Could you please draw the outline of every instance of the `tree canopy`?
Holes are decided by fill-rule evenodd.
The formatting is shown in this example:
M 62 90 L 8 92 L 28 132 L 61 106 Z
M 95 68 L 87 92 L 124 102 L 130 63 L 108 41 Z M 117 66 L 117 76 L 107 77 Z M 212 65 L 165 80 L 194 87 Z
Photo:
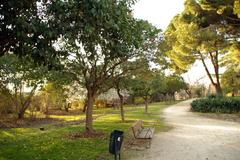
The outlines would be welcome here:
M 74 75 L 74 80 L 81 85 L 87 90 L 87 97 L 86 104 L 87 102 L 86 119 L 86 130 L 92 133 L 92 116 L 93 104 L 98 95 L 108 90 L 114 86 L 116 80 L 130 70 L 128 66 L 130 61 L 135 61 L 144 54 L 149 53 L 149 48 L 145 45 L 156 41 L 159 31 L 157 29 L 147 22 L 133 18 L 130 8 L 132 1 L 120 1 L 102 0 L 100 1 L 82 1 L 79 5 L 79 9 L 85 12 L 75 12 L 75 10 L 71 9 L 69 14 L 77 19 L 71 22 L 71 26 L 74 31 L 70 30 L 63 35 L 62 36 L 62 41 L 63 43 L 60 49 L 69 54 L 63 61 L 65 66 L 64 70 Z M 78 1 L 71 2 L 78 4 Z M 64 22 L 66 17 L 62 17 Z M 55 5 L 59 5 L 56 1 Z M 66 2 L 61 2 L 65 4 Z
M 239 48 L 236 46 L 239 46 L 239 26 L 239 17 L 235 13 L 235 6 L 239 2 L 230 1 L 223 3 L 226 1 L 212 1 L 204 0 L 200 1 L 192 0 L 185 0 L 185 6 L 184 11 L 180 14 L 176 15 L 172 20 L 167 29 L 165 33 L 165 40 L 164 44 L 160 50 L 166 54 L 170 59 L 172 68 L 176 71 L 181 73 L 187 71 L 192 65 L 196 60 L 200 60 L 202 63 L 211 82 L 215 87 L 218 95 L 222 95 L 222 91 L 220 83 L 219 71 L 220 65 L 220 59 L 225 56 L 229 54 L 234 55 L 234 57 L 238 57 L 239 53 Z M 210 60 L 212 65 L 214 69 L 214 77 L 210 72 L 209 66 L 207 65 L 206 60 Z M 229 60 L 232 62 L 233 59 Z

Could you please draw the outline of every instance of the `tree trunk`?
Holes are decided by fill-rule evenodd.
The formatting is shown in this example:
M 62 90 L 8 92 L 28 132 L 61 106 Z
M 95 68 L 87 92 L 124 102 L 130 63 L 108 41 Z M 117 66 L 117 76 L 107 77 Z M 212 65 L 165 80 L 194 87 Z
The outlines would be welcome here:
M 18 115 L 18 119 L 23 119 L 24 117 L 24 115 L 25 111 L 19 111 Z
M 170 94 L 171 96 L 171 100 L 174 101 L 175 101 L 175 93 L 174 92 Z
M 25 104 L 19 104 L 17 105 L 21 107 L 18 113 L 18 119 L 23 119 L 24 117 L 25 111 L 29 108 L 31 101 L 31 97 L 27 99 L 24 103 Z
M 191 97 L 192 99 L 192 95 L 191 90 L 185 90 L 185 91 L 190 99 Z
M 213 86 L 215 87 L 217 96 L 221 97 L 222 95 L 223 97 L 222 87 L 221 89 L 220 83 L 217 83 Z
M 209 70 L 201 53 L 199 53 L 202 62 L 208 76 L 212 84 L 215 88 L 217 96 L 221 96 L 223 95 L 220 83 L 219 76 L 219 69 L 218 58 L 218 54 L 217 50 L 215 55 L 214 56 L 211 52 L 209 53 L 211 58 L 211 61 L 213 65 L 216 78 L 216 82 L 214 82 L 213 78 L 209 71 Z
M 220 82 L 219 73 L 219 68 L 218 55 L 218 51 L 215 51 L 215 55 L 212 54 L 214 53 L 210 53 L 211 58 L 214 68 L 216 79 L 216 90 L 217 96 L 223 96 L 223 94 Z
M 85 113 L 87 108 L 87 100 L 85 98 L 84 103 L 84 104 L 82 112 Z
M 135 105 L 135 96 L 133 94 L 131 97 L 132 104 Z
M 16 105 L 21 107 L 18 113 L 18 119 L 20 119 L 24 118 L 25 111 L 28 109 L 32 100 L 33 95 L 34 96 L 35 91 L 37 87 L 38 86 L 34 86 L 34 87 L 31 91 L 29 95 L 23 104 L 23 98 L 21 97 L 22 98 L 21 101 L 20 105 L 18 105 L 20 104 Z M 22 94 L 21 92 L 19 93 Z M 20 95 L 22 96 L 24 95 Z M 16 100 L 17 102 L 17 99 Z
M 232 91 L 232 97 L 235 97 L 235 93 L 236 92 Z
M 116 86 L 118 97 L 119 95 L 120 104 L 121 118 L 122 122 L 125 122 L 124 112 L 123 103 L 123 96 L 120 92 L 120 89 L 118 85 Z
M 71 109 L 71 103 L 65 103 L 64 106 L 66 112 L 70 111 L 69 110 L 70 107 Z
M 122 122 L 125 122 L 124 110 L 123 106 L 123 102 L 120 102 L 120 104 L 121 116 Z
M 85 126 L 86 132 L 91 133 L 93 133 L 94 130 L 93 129 L 92 122 L 93 124 L 93 119 L 92 115 L 93 111 L 93 107 L 95 99 L 95 93 L 90 89 L 88 89 L 87 97 L 86 106 L 87 106 L 86 111 L 86 122 Z
M 47 102 L 45 108 L 45 118 L 49 118 L 49 102 Z
M 145 113 L 148 113 L 148 98 L 145 98 Z
M 25 112 L 29 105 L 27 106 L 23 106 L 21 105 L 20 104 L 21 108 L 18 113 L 18 119 L 23 119 L 24 117 Z

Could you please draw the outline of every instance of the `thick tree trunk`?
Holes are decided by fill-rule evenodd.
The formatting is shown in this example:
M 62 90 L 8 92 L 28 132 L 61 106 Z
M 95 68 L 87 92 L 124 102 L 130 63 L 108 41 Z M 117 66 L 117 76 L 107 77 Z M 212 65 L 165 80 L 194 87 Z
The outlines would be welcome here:
M 26 109 L 30 106 L 29 105 L 27 106 L 21 106 L 21 108 L 18 112 L 18 119 L 23 119 L 25 114 Z
M 216 95 L 220 97 L 223 96 L 222 87 L 221 89 L 220 83 L 216 83 L 214 86 L 216 90 Z
M 19 111 L 18 115 L 18 119 L 23 119 L 24 117 L 24 115 L 25 111 Z
M 116 86 L 118 97 L 119 95 L 120 104 L 121 118 L 122 122 L 125 122 L 124 110 L 123 105 L 123 96 L 120 92 L 120 89 L 118 85 Z
M 93 107 L 95 100 L 95 94 L 92 90 L 88 89 L 87 97 L 86 106 L 87 106 L 86 111 L 86 122 L 85 126 L 86 132 L 91 133 L 93 133 L 94 130 L 93 129 L 92 122 L 93 124 L 93 116 L 92 118 L 93 111 Z
M 18 103 L 18 107 L 19 106 L 21 107 L 18 113 L 18 119 L 23 119 L 26 111 L 29 107 L 31 102 L 31 97 L 27 99 L 24 104 L 20 104 L 20 105 Z

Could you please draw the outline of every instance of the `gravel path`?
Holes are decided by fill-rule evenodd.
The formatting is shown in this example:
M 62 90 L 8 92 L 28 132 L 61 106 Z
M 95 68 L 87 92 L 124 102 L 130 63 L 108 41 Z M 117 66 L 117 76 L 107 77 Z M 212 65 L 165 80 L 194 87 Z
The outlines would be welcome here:
M 207 117 L 202 117 L 190 112 L 189 111 L 191 99 L 167 108 L 163 112 L 163 116 L 168 124 L 175 128 L 168 132 L 160 133 L 155 135 L 152 142 L 151 148 L 141 153 L 135 158 L 132 160 L 240 160 L 240 123 L 206 118 Z

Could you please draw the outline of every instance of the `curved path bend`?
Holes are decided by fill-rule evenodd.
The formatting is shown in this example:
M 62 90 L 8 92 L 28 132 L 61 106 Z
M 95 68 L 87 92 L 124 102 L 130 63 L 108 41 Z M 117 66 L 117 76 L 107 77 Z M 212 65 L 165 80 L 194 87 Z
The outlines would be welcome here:
M 191 100 L 188 100 L 166 108 L 163 112 L 163 116 L 167 124 L 175 128 L 167 132 L 160 133 L 154 135 L 152 142 L 151 148 L 145 151 L 133 160 L 240 160 L 240 123 L 207 118 L 199 116 L 193 113 L 189 112 Z

